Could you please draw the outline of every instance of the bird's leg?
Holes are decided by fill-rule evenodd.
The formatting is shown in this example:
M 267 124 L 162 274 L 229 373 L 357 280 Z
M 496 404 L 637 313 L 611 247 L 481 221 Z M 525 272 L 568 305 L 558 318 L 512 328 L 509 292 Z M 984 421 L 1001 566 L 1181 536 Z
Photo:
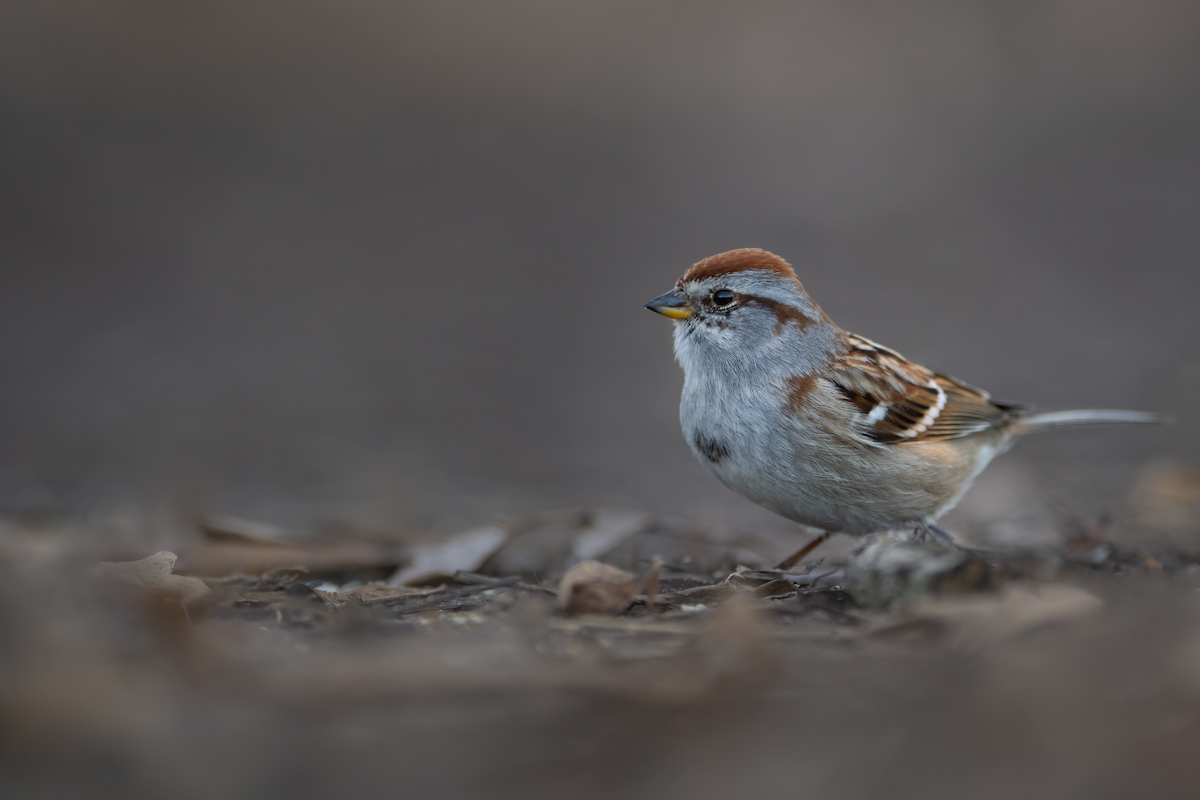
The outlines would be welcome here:
M 826 531 L 820 535 L 791 555 L 786 558 L 777 565 L 775 569 L 782 570 L 787 570 L 792 568 L 798 563 L 812 552 L 833 535 L 832 532 Z

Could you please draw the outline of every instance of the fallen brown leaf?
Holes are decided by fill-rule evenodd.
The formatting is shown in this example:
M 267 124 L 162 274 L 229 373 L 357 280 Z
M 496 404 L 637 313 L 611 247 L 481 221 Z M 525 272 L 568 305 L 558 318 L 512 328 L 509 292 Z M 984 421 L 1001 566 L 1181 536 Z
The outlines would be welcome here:
M 294 539 L 295 535 L 283 528 L 266 523 L 224 515 L 209 515 L 199 519 L 199 526 L 207 538 L 220 541 L 271 546 L 290 546 L 288 539 Z
M 647 529 L 651 523 L 651 517 L 644 513 L 600 510 L 590 516 L 588 525 L 577 533 L 572 544 L 572 556 L 580 561 L 594 559 L 606 554 L 631 537 Z
M 1071 622 L 1099 611 L 1103 606 L 1103 601 L 1095 595 L 1081 588 L 1067 584 L 1057 583 L 1025 586 L 1009 585 L 995 594 L 923 599 L 899 619 L 874 630 L 870 635 L 886 635 L 913 627 L 936 625 L 953 641 L 963 645 L 976 646 L 1004 640 L 1043 627 Z
M 393 568 L 409 559 L 408 549 L 402 545 L 348 540 L 299 539 L 296 534 L 272 525 L 234 517 L 213 515 L 200 520 L 200 525 L 206 536 L 206 541 L 182 554 L 178 567 L 181 572 L 212 577 L 224 577 L 235 573 L 258 575 L 277 569 L 299 568 L 311 573 L 322 573 Z
M 443 587 L 439 586 L 431 587 L 423 587 L 393 586 L 385 582 L 373 582 L 363 586 L 343 592 L 339 592 L 334 595 L 337 600 L 350 600 L 367 604 L 380 603 L 396 599 L 408 597 L 427 596 L 444 591 Z
M 471 572 L 476 570 L 508 540 L 509 533 L 508 529 L 495 525 L 466 532 L 445 540 L 415 547 L 411 553 L 411 563 L 395 572 L 387 582 L 391 586 L 417 585 L 448 581 L 458 571 Z
M 341 572 L 362 569 L 375 569 L 391 567 L 405 560 L 404 549 L 397 547 L 386 547 L 357 542 L 335 543 L 317 543 L 301 546 L 274 544 L 242 543 L 235 541 L 216 541 L 206 543 L 187 551 L 180 559 L 179 569 L 184 572 L 211 577 L 224 577 L 236 573 L 256 575 L 283 568 L 301 568 L 310 573 Z
M 595 561 L 583 561 L 570 569 L 561 579 L 558 590 L 559 608 L 568 616 L 583 614 L 609 614 L 618 613 L 628 607 L 634 595 L 636 579 L 632 574 L 613 566 Z
M 111 578 L 136 586 L 156 595 L 189 603 L 208 595 L 210 591 L 207 585 L 198 578 L 182 576 L 172 574 L 177 558 L 176 554 L 168 551 L 161 551 L 151 556 L 134 562 L 101 562 L 94 567 L 94 575 Z

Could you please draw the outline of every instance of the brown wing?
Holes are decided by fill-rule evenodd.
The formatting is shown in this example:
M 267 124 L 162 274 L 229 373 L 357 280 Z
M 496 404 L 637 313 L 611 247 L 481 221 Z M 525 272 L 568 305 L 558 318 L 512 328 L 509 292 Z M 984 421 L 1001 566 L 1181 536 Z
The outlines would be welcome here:
M 846 400 L 862 412 L 866 436 L 874 442 L 888 444 L 932 438 L 957 438 L 1004 424 L 1015 417 L 1016 407 L 992 401 L 986 392 L 913 363 L 894 351 L 851 333 L 848 337 L 849 348 L 840 368 L 827 375 Z

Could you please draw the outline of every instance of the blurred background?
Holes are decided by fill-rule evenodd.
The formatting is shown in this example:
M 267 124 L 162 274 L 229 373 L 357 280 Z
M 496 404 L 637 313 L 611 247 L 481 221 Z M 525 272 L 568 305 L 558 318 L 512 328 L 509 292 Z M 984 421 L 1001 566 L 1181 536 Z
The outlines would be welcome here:
M 631 507 L 736 526 L 792 527 L 718 486 L 691 457 L 677 429 L 680 373 L 671 356 L 669 322 L 642 309 L 696 259 L 736 247 L 761 246 L 787 257 L 819 304 L 841 325 L 1006 398 L 1048 407 L 1128 407 L 1176 414 L 1174 429 L 1048 435 L 1001 459 L 964 506 L 961 525 L 1033 496 L 1073 504 L 1084 517 L 1117 506 L 1153 459 L 1197 460 L 1200 434 L 1188 415 L 1200 397 L 1200 5 L 1184 0 L 1047 0 L 1043 2 L 648 2 L 211 0 L 203 4 L 8 0 L 0 9 L 0 511 L 23 516 L 153 503 L 303 525 L 322 519 L 444 530 L 505 513 L 574 505 Z

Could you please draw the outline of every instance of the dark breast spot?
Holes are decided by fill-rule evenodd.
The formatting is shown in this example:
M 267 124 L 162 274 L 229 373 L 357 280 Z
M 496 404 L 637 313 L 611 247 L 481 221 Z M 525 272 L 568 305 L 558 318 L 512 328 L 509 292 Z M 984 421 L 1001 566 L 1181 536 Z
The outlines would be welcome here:
M 702 455 L 710 462 L 716 464 L 720 464 L 723 459 L 729 457 L 730 453 L 729 449 L 721 442 L 711 437 L 701 434 L 697 434 L 693 441 L 694 446 L 698 452 Z

